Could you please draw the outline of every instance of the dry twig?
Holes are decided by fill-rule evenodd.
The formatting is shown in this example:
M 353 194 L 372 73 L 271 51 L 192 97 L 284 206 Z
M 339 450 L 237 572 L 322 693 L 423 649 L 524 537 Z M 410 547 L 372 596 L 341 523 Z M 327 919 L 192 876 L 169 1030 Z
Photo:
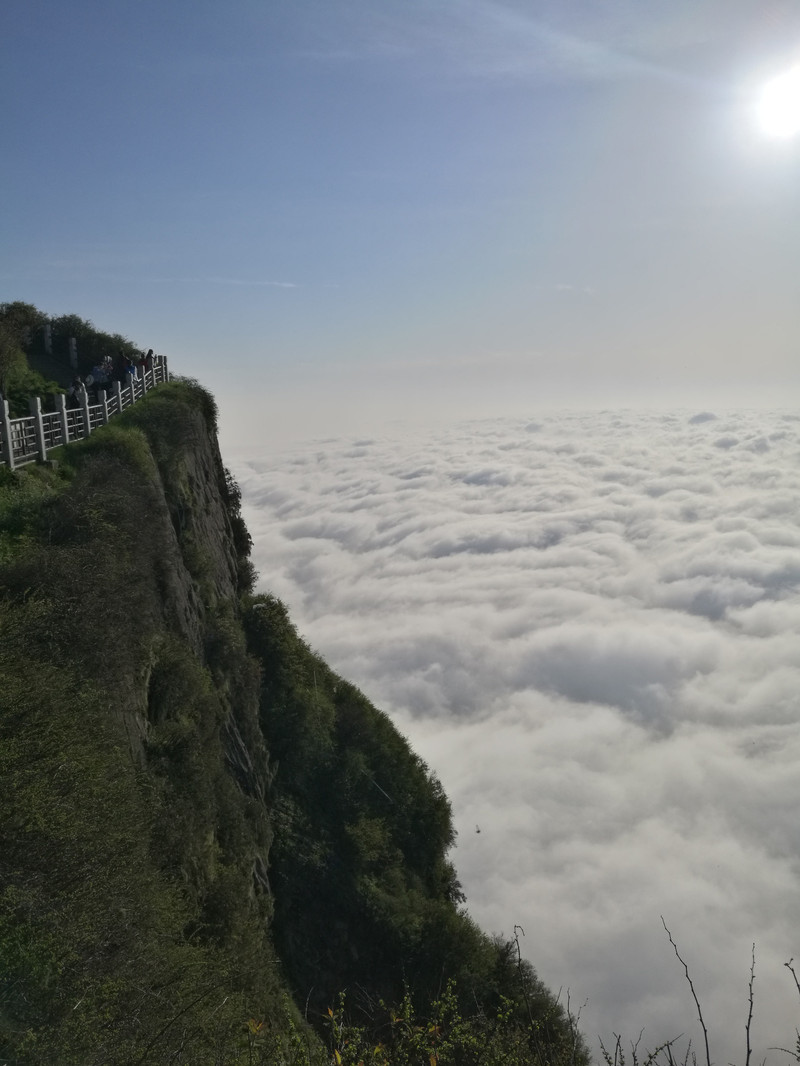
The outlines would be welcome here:
M 677 958 L 683 967 L 698 1013 L 698 1017 L 703 1031 L 704 1037 L 707 1066 L 712 1066 L 710 1056 L 708 1036 L 708 1031 L 705 1023 L 697 994 L 686 963 L 680 954 L 674 939 L 662 915 L 661 917 L 662 923 L 672 945 Z

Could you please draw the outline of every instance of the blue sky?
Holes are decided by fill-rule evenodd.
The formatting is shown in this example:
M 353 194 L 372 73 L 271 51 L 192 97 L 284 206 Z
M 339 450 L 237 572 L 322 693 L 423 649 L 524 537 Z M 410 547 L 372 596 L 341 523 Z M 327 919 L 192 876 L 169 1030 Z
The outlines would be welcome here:
M 756 128 L 751 106 L 761 83 L 800 57 L 800 10 L 792 3 L 743 0 L 497 3 L 492 0 L 328 0 L 197 2 L 8 0 L 0 49 L 3 151 L 0 286 L 3 299 L 24 299 L 54 314 L 73 312 L 172 356 L 174 368 L 206 381 L 222 402 L 224 432 L 243 444 L 268 432 L 303 435 L 397 416 L 491 415 L 555 405 L 793 403 L 798 395 L 800 146 L 768 139 Z

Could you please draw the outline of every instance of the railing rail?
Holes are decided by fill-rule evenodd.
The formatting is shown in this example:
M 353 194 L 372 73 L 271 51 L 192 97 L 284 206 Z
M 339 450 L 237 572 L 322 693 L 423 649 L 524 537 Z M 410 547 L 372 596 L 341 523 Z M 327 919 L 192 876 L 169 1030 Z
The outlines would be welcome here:
M 110 418 L 144 397 L 152 388 L 169 380 L 167 357 L 154 356 L 152 369 L 146 371 L 140 366 L 138 377 L 130 377 L 125 385 L 115 380 L 110 393 L 100 389 L 97 404 L 90 404 L 85 387 L 81 388 L 79 407 L 67 408 L 64 394 L 56 395 L 56 411 L 42 414 L 40 397 L 32 397 L 30 401 L 31 415 L 21 418 L 10 419 L 7 400 L 0 401 L 0 463 L 14 469 L 30 462 L 46 460 L 48 452 L 67 443 L 89 436 L 92 431 L 108 422 Z

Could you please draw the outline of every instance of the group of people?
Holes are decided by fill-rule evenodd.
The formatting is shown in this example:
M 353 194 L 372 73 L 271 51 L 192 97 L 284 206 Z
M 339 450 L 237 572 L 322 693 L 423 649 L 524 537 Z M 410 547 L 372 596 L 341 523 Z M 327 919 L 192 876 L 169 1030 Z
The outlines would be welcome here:
M 81 402 L 81 392 L 85 388 L 91 403 L 97 403 L 100 390 L 109 391 L 114 381 L 118 381 L 124 386 L 129 385 L 132 380 L 152 370 L 154 359 L 153 349 L 149 349 L 145 356 L 138 358 L 134 355 L 125 355 L 119 352 L 116 358 L 106 355 L 94 366 L 89 374 L 82 380 L 79 375 L 75 376 L 67 393 L 68 407 L 79 407 Z

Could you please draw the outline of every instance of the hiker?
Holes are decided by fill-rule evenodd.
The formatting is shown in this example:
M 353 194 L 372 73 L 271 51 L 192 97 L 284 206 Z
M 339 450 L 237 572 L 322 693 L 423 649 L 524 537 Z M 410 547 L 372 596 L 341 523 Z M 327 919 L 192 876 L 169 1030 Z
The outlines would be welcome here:
M 81 397 L 83 386 L 80 377 L 76 375 L 73 379 L 72 383 L 67 393 L 67 406 L 71 408 L 78 408 L 81 404 Z

